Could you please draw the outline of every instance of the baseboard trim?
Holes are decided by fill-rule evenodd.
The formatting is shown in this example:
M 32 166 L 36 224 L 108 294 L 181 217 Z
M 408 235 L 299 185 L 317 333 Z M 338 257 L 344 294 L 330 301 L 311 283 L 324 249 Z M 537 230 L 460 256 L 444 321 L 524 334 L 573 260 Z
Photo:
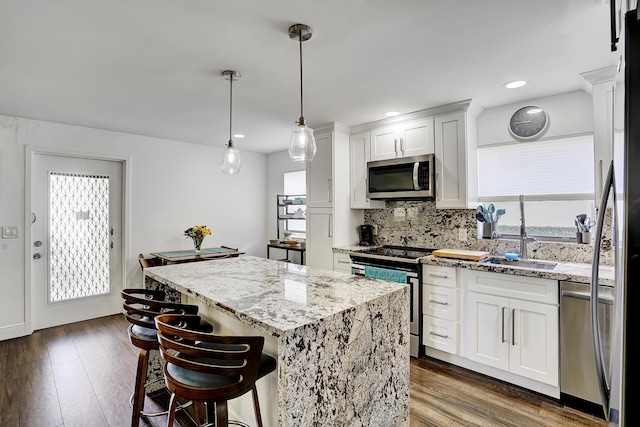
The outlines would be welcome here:
M 26 325 L 27 324 L 23 323 L 16 324 L 0 327 L 0 341 L 2 341 L 15 338 L 20 337 L 27 335 L 26 329 Z

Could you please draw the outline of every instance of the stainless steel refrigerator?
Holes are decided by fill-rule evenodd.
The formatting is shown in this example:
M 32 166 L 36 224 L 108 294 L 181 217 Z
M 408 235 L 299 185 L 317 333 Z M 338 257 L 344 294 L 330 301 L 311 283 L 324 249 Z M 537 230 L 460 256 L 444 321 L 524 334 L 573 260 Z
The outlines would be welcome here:
M 614 133 L 613 158 L 608 172 L 600 206 L 611 206 L 613 213 L 613 233 L 615 276 L 615 331 L 611 342 L 606 342 L 601 326 L 597 319 L 601 316 L 598 298 L 599 249 L 602 239 L 605 209 L 599 209 L 596 234 L 591 287 L 591 322 L 602 406 L 605 417 L 615 424 L 623 426 L 640 425 L 640 403 L 634 399 L 634 385 L 639 362 L 637 337 L 640 332 L 638 317 L 640 310 L 640 209 L 640 23 L 635 5 L 625 15 L 624 21 L 619 23 L 623 31 L 624 59 L 621 63 L 620 80 L 614 92 L 614 97 L 625 102 L 614 102 L 614 121 L 617 116 L 624 116 L 624 125 Z M 615 47 L 615 16 L 613 12 L 612 42 Z M 606 357 L 610 344 L 612 349 L 611 358 Z

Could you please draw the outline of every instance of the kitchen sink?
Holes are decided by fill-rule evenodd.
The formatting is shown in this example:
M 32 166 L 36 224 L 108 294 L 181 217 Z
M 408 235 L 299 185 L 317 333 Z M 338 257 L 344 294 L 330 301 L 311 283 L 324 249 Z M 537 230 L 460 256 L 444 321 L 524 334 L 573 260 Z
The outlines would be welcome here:
M 526 260 L 511 260 L 504 258 L 496 257 L 492 257 L 482 261 L 483 263 L 504 265 L 508 266 L 528 268 L 537 269 L 550 270 L 554 269 L 557 263 L 544 261 Z

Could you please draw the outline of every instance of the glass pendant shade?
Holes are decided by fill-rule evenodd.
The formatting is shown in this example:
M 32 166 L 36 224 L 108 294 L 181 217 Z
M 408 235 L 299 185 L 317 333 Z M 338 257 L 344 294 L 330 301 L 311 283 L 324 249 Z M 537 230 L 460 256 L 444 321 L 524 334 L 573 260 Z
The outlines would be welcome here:
M 299 44 L 300 62 L 300 116 L 297 127 L 293 131 L 290 141 L 289 148 L 289 154 L 292 161 L 297 162 L 308 162 L 313 161 L 317 148 L 312 129 L 306 126 L 303 111 L 303 80 L 302 57 L 302 43 L 311 38 L 312 30 L 309 26 L 302 24 L 297 24 L 289 27 L 289 37 L 293 40 L 297 40 Z
M 301 162 L 312 161 L 316 153 L 317 149 L 313 130 L 305 125 L 307 124 L 301 123 L 293 131 L 290 142 L 289 151 L 290 158 L 295 162 Z
M 226 174 L 238 174 L 241 169 L 241 161 L 240 154 L 239 150 L 234 147 L 232 141 L 229 141 L 225 149 L 223 154 L 223 158 L 220 167 L 221 171 Z

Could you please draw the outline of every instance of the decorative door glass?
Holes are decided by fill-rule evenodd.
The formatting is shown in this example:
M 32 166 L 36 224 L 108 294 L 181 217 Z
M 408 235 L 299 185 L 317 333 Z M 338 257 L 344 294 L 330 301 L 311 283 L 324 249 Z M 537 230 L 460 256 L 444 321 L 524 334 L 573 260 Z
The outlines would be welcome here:
M 109 214 L 109 176 L 53 172 L 49 172 L 49 227 L 50 233 L 49 256 L 49 302 L 51 303 L 110 293 L 109 263 L 110 239 Z

